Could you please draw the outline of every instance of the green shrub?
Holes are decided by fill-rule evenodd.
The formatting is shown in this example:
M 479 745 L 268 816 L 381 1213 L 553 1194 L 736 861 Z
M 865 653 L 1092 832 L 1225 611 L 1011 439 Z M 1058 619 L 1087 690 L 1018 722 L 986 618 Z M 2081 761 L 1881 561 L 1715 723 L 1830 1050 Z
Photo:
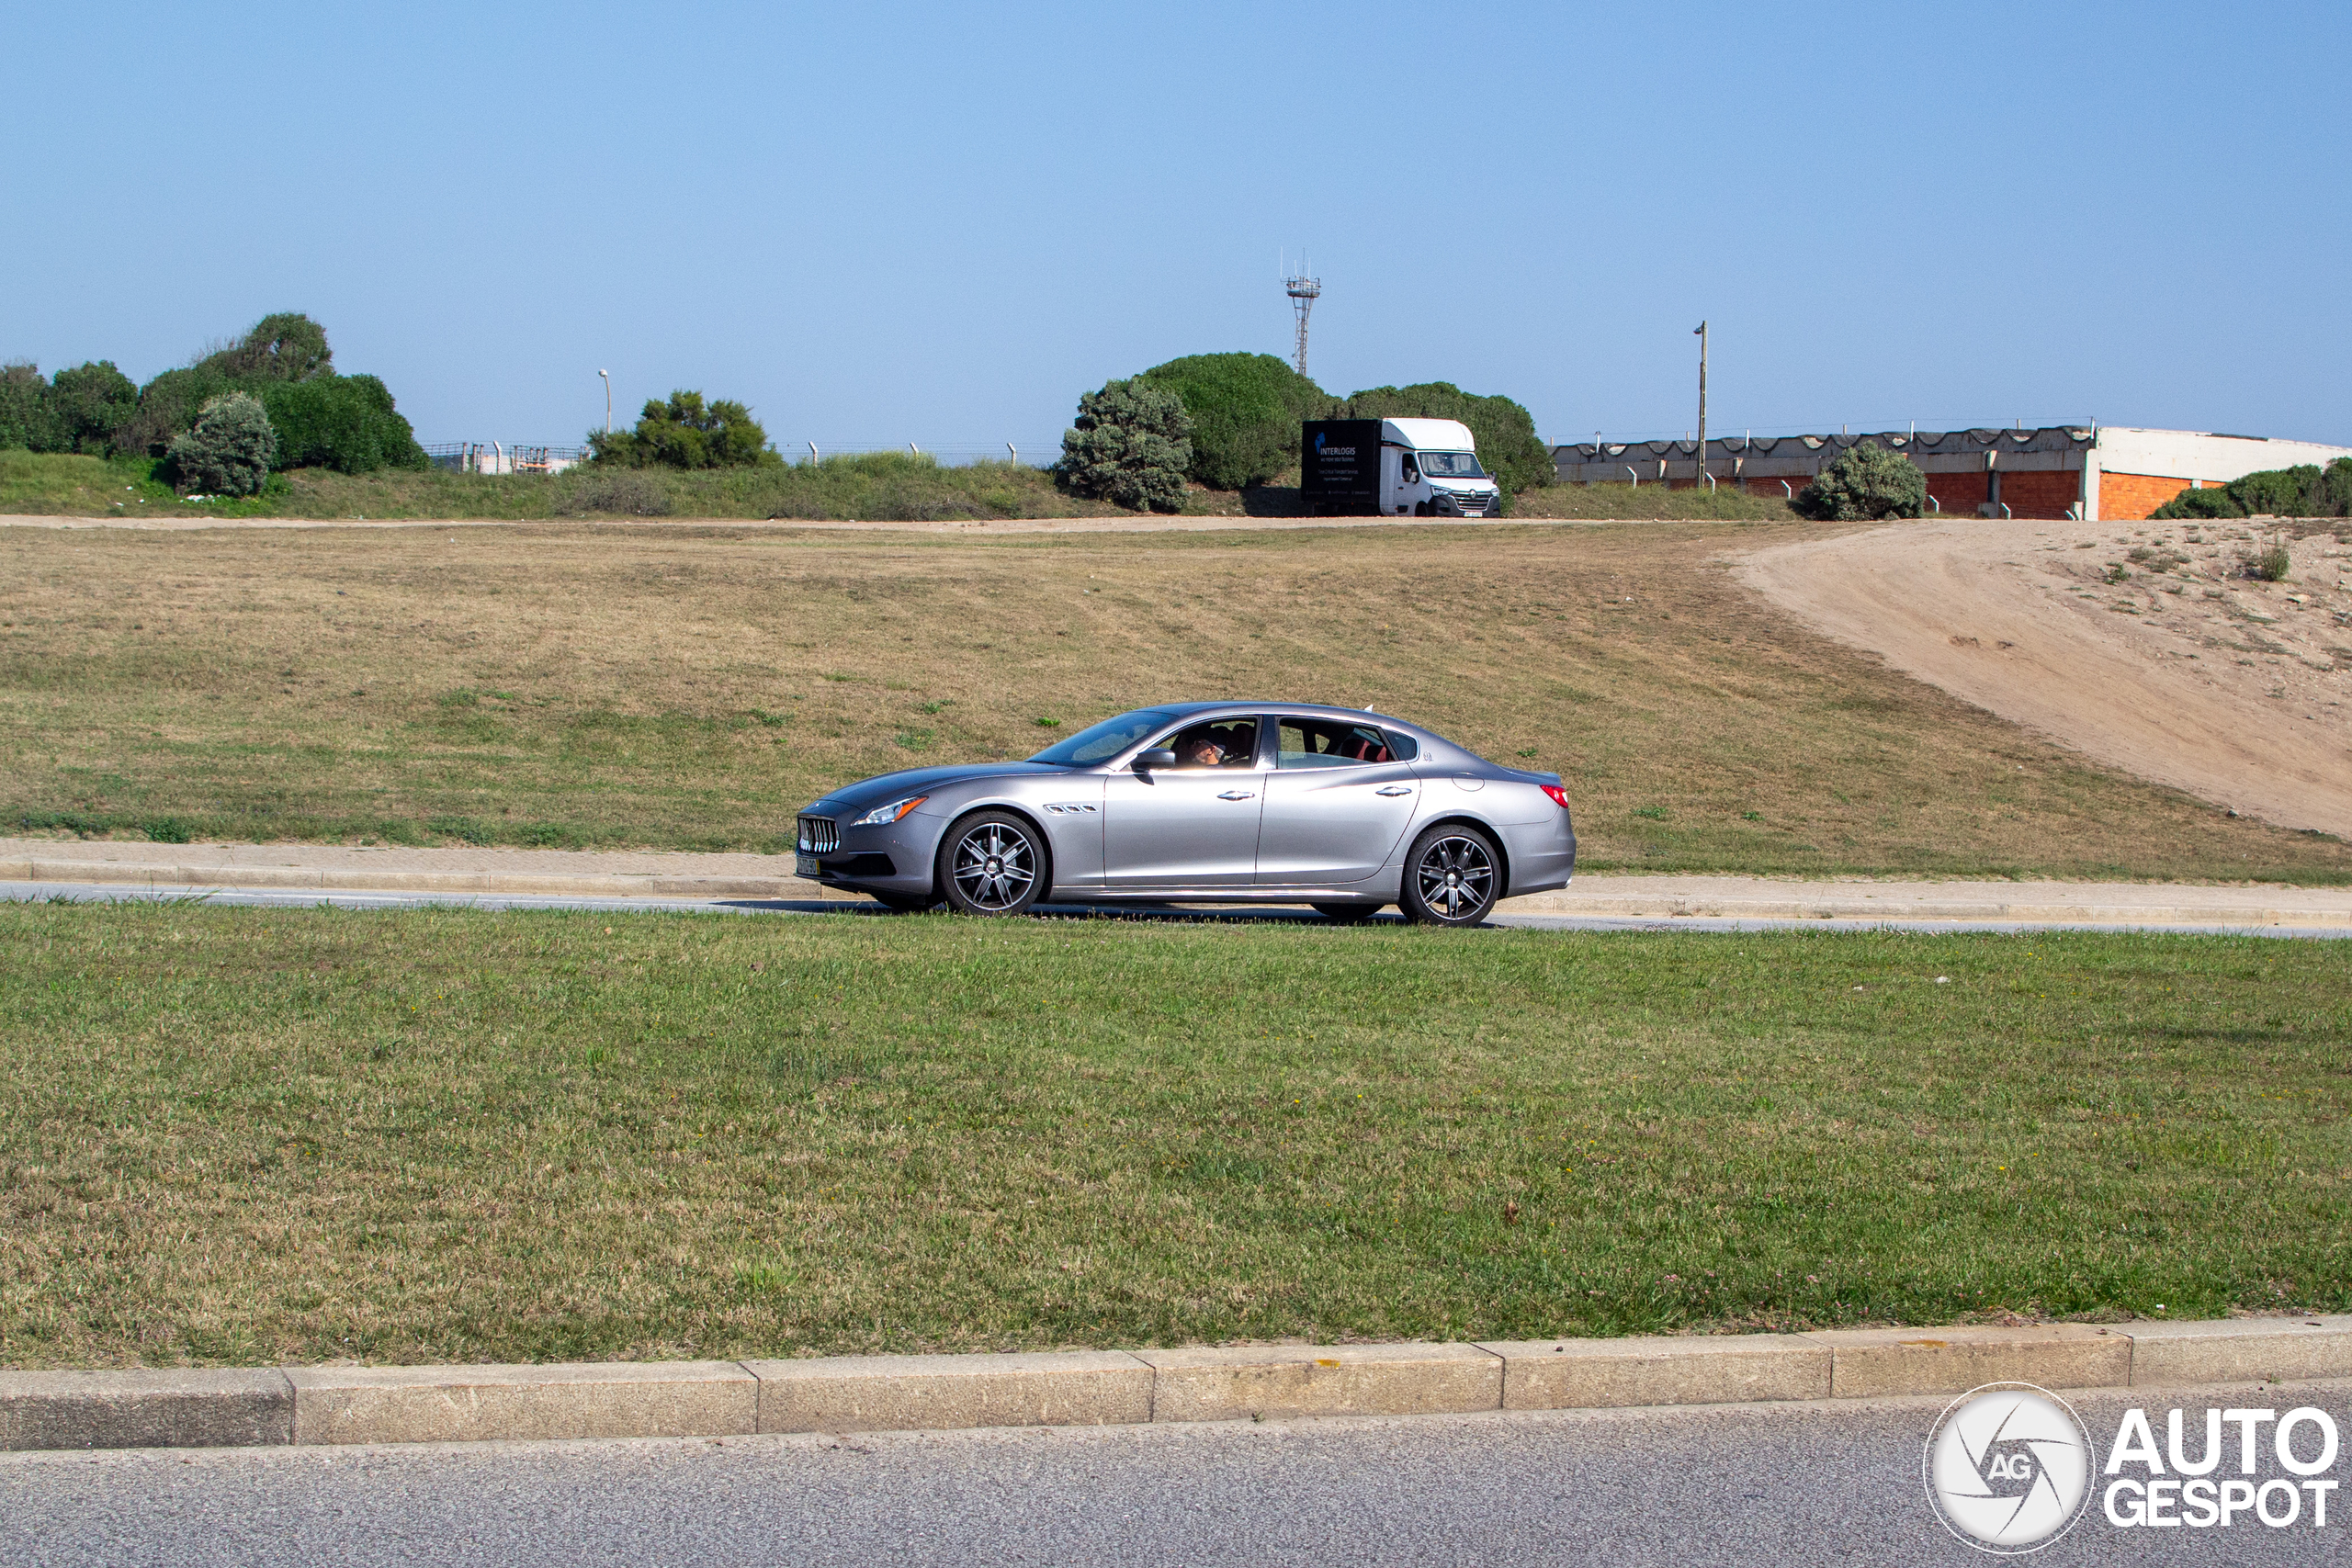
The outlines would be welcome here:
M 1065 434 L 1058 476 L 1072 492 L 1138 510 L 1173 512 L 1182 505 L 1185 474 L 1193 463 L 1193 420 L 1181 395 L 1170 387 L 1138 378 L 1110 382 L 1098 391 L 1082 394 L 1073 429 Z
M 277 468 L 326 468 L 349 475 L 390 468 L 420 468 L 429 465 L 408 421 L 397 412 L 393 399 L 382 382 L 373 375 L 339 376 L 330 372 L 303 380 L 264 381 L 258 393 L 279 439 Z
M 277 439 L 262 401 L 247 393 L 234 392 L 207 401 L 191 429 L 173 442 L 168 454 L 178 481 L 187 491 L 232 496 L 252 494 L 259 491 L 277 456 Z
M 781 464 L 781 459 L 745 404 L 729 400 L 706 401 L 701 392 L 679 389 L 664 400 L 648 400 L 633 431 L 589 433 L 593 462 L 625 468 L 662 467 L 692 469 Z
M 571 487 L 559 510 L 572 514 L 602 513 L 645 516 L 667 515 L 672 509 L 670 498 L 662 484 L 652 476 L 641 472 L 585 472 Z
M 108 452 L 116 431 L 136 412 L 138 387 L 109 361 L 100 361 L 57 372 L 52 379 L 50 398 L 59 450 L 96 456 Z
M 162 372 L 141 389 L 134 413 L 115 432 L 115 452 L 127 456 L 164 457 L 174 439 L 192 426 L 200 409 L 212 400 L 244 389 L 215 371 L 192 366 Z
M 1150 368 L 1138 378 L 1175 390 L 1190 418 L 1191 478 L 1211 488 L 1232 491 L 1265 483 L 1297 465 L 1301 421 L 1327 417 L 1333 400 L 1316 384 L 1279 358 L 1263 354 L 1227 353 L 1187 356 Z
M 107 443 L 117 455 L 162 457 L 211 401 L 233 392 L 260 398 L 282 442 L 277 468 L 325 468 L 346 473 L 426 466 L 426 458 L 384 383 L 371 375 L 338 376 L 324 329 L 304 314 L 285 311 L 266 317 L 235 342 L 205 354 L 189 366 L 163 372 L 137 392 L 135 408 L 118 412 Z
M 1442 418 L 1458 421 L 1470 428 L 1480 461 L 1507 494 L 1547 486 L 1556 481 L 1556 472 L 1549 447 L 1538 437 L 1531 412 L 1508 396 L 1467 394 L 1452 384 L 1441 382 L 1372 389 L 1354 393 L 1331 412 L 1333 418 Z
M 0 448 L 20 448 L 40 453 L 55 450 L 54 423 L 50 384 L 42 378 L 34 363 L 13 363 L 0 367 Z
M 1848 521 L 1920 516 L 1928 493 L 1923 473 L 1913 462 L 1883 446 L 1866 443 L 1851 446 L 1820 472 L 1813 482 L 1798 492 L 1792 504 L 1801 515 L 1819 520 Z
M 2240 555 L 2240 566 L 2244 575 L 2252 580 L 2276 582 L 2289 581 L 2292 564 L 2291 553 L 2282 534 L 2275 532 L 2258 550 Z
M 2152 512 L 2151 518 L 2165 520 L 2187 519 L 2220 519 L 2239 517 L 2245 514 L 2245 510 L 2230 494 L 2225 487 L 2198 490 L 2185 490 Z
M 2223 486 L 2181 491 L 2150 514 L 2157 520 L 2234 518 L 2260 514 L 2285 516 L 2332 517 L 2352 516 L 2352 458 L 2337 458 L 2324 470 L 2311 464 L 2248 474 Z

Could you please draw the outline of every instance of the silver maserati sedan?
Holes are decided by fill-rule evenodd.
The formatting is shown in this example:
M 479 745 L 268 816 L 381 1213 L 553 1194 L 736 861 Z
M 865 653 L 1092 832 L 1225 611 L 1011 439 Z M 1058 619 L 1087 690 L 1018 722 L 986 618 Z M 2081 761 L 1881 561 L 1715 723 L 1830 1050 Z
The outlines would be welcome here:
M 1336 921 L 1358 921 L 1393 902 L 1417 922 L 1475 925 L 1503 897 L 1565 886 L 1572 875 L 1577 844 L 1560 776 L 1499 767 L 1413 724 L 1363 710 L 1261 703 L 1188 703 L 1142 709 L 1100 722 L 1022 761 L 939 767 L 890 773 L 838 789 L 807 807 L 797 819 L 797 874 L 907 910 L 945 905 L 966 914 L 1018 915 L 1042 903 L 1306 903 Z

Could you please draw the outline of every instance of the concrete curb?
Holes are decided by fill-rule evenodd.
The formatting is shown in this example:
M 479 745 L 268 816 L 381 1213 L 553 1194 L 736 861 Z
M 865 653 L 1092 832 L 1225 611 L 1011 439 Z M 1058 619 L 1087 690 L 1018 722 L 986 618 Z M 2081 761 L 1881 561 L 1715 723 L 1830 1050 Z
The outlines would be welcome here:
M 1990 1381 L 2022 1381 L 2052 1388 L 2129 1388 L 2352 1377 L 2352 1315 L 2201 1322 L 1826 1331 L 1805 1334 L 1438 1344 L 1202 1348 L 1128 1352 L 853 1357 L 714 1362 L 104 1371 L 0 1371 L 0 1450 L 389 1443 L 1097 1425 L 1792 1401 L 1960 1393 Z

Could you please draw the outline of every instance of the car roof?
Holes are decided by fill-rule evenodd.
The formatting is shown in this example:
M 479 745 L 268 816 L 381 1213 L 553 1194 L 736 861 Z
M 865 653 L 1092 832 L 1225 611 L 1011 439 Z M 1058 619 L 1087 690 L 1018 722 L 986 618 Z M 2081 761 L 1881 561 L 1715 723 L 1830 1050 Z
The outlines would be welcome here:
M 1430 734 L 1419 727 L 1375 711 L 1312 703 L 1244 700 L 1238 701 L 1177 703 L 1153 705 L 1148 711 L 1164 713 L 1182 718 L 1228 713 L 1238 714 L 1283 713 L 1306 716 L 1367 719 L 1422 735 Z

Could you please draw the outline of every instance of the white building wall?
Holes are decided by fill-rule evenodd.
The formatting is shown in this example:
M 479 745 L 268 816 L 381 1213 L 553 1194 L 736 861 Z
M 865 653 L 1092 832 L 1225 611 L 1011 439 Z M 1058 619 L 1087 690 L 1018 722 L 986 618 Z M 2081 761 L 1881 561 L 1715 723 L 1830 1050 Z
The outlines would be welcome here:
M 2352 447 L 2213 434 L 2102 425 L 2097 434 L 2097 465 L 2105 471 L 2224 483 L 2255 472 L 2305 465 L 2324 467 L 2339 458 L 2352 457 Z

